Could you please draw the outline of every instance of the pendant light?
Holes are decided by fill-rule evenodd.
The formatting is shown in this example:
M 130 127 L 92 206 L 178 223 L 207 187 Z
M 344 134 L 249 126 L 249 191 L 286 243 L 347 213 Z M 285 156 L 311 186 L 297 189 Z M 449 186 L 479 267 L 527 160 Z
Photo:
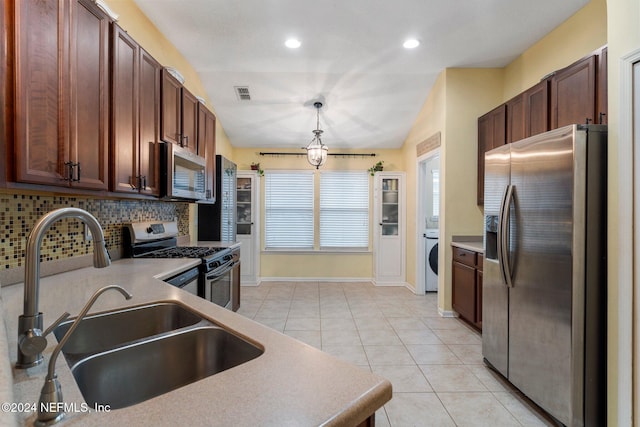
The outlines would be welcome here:
M 317 110 L 317 125 L 316 130 L 313 130 L 314 137 L 308 146 L 306 147 L 307 151 L 307 159 L 309 163 L 317 169 L 321 166 L 324 165 L 327 159 L 328 151 L 328 147 L 321 142 L 321 135 L 323 132 L 319 127 L 319 112 L 323 105 L 321 102 L 315 102 L 314 106 Z

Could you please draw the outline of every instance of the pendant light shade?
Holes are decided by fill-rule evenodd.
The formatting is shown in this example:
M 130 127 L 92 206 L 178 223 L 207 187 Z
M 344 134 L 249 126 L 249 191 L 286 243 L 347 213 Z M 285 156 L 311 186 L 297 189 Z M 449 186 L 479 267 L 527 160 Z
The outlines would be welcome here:
M 320 102 L 315 102 L 314 106 L 317 110 L 317 125 L 316 130 L 313 130 L 314 137 L 308 146 L 306 147 L 307 151 L 307 159 L 309 163 L 317 169 L 321 166 L 325 164 L 328 154 L 328 147 L 322 143 L 321 136 L 323 132 L 319 127 L 319 110 L 324 105 Z

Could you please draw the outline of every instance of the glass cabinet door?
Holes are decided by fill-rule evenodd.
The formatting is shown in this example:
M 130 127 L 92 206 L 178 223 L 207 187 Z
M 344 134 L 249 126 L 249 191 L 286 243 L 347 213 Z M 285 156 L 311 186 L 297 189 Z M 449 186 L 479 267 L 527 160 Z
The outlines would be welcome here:
M 399 215 L 399 206 L 398 201 L 399 197 L 399 183 L 397 178 L 382 178 L 382 214 L 381 219 L 382 231 L 382 235 L 387 236 L 397 236 L 399 232 L 399 225 L 398 221 Z
M 248 177 L 237 177 L 237 187 L 236 191 L 237 197 L 236 206 L 237 212 L 236 216 L 237 224 L 237 234 L 242 235 L 251 235 L 252 217 L 252 207 L 251 203 L 252 199 L 252 180 Z

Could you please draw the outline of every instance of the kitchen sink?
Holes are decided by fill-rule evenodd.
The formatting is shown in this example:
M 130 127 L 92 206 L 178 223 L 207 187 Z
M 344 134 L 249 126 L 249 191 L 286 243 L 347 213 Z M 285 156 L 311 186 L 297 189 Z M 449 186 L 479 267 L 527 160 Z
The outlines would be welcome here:
M 90 315 L 84 318 L 63 347 L 62 351 L 70 365 L 75 361 L 87 355 L 101 352 L 112 349 L 120 345 L 194 325 L 203 320 L 199 315 L 179 304 L 162 302 Z M 63 323 L 54 330 L 54 335 L 59 342 L 72 324 L 72 320 Z
M 72 367 L 72 373 L 87 403 L 91 406 L 98 404 L 109 405 L 111 409 L 123 408 L 139 403 L 247 362 L 260 356 L 265 350 L 218 326 L 199 326 L 190 329 L 182 330 L 136 342 L 106 352 L 93 355 L 81 360 Z

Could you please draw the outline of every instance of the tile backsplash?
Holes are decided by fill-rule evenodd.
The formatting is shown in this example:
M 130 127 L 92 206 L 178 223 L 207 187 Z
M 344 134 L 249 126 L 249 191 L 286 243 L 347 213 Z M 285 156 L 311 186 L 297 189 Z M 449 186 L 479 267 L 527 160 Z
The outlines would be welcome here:
M 111 250 L 122 247 L 122 228 L 125 223 L 151 220 L 170 221 L 177 218 L 180 236 L 189 235 L 189 204 L 185 202 L 172 202 L 149 200 L 109 200 L 77 197 L 23 194 L 0 194 L 0 269 L 8 269 L 23 266 L 27 238 L 32 227 L 40 217 L 52 210 L 65 207 L 76 207 L 87 210 L 97 218 L 104 231 L 107 248 Z M 41 261 L 51 261 L 92 254 L 92 242 L 84 240 L 84 227 L 81 221 L 73 219 L 63 219 L 51 225 L 42 242 L 41 249 Z

